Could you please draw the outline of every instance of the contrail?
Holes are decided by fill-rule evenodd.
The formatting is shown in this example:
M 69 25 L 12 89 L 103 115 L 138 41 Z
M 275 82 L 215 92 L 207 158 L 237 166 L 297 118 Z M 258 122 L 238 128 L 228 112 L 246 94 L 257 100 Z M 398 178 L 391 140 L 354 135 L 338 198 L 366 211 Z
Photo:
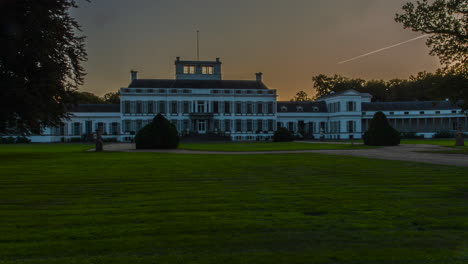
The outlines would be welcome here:
M 338 64 L 343 64 L 361 58 L 377 53 L 382 51 L 396 47 L 410 42 L 429 36 L 429 34 L 424 34 L 426 35 L 419 36 L 415 38 L 410 39 L 397 44 L 396 44 L 386 47 L 370 52 L 353 58 L 339 62 Z

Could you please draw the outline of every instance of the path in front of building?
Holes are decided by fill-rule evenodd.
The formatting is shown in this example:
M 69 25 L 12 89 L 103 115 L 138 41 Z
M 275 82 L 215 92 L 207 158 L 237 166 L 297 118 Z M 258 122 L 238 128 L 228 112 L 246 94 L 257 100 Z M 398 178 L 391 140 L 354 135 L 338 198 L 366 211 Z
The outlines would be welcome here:
M 442 151 L 451 150 L 450 148 L 434 145 L 412 144 L 403 144 L 398 146 L 377 148 L 375 149 L 329 150 L 307 150 L 285 151 L 252 151 L 238 152 L 216 151 L 184 150 L 186 149 L 164 150 L 136 150 L 134 144 L 126 143 L 116 143 L 103 146 L 106 151 L 129 152 L 148 152 L 167 153 L 190 154 L 205 154 L 228 155 L 243 155 L 266 154 L 287 154 L 310 153 L 315 153 L 335 155 L 353 156 L 377 159 L 407 161 L 427 163 L 444 165 L 448 165 L 468 167 L 468 155 L 458 154 L 451 154 L 429 153 L 423 151 Z

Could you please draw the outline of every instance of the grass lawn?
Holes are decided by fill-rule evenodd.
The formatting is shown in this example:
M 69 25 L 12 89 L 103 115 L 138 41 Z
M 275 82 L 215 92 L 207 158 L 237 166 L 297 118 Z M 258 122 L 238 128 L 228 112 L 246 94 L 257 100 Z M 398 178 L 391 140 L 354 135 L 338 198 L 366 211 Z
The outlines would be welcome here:
M 273 142 L 247 143 L 249 142 L 243 143 L 233 142 L 231 143 L 208 143 L 204 144 L 196 143 L 184 143 L 180 144 L 179 149 L 197 150 L 218 151 L 263 151 L 286 150 L 317 150 L 322 149 L 355 149 L 372 148 L 361 144 L 357 145 L 345 144 L 314 143 L 286 142 Z
M 147 153 L 95 153 L 83 152 L 91 146 L 81 145 L 26 145 L 22 146 L 0 146 L 0 263 L 276 263 L 347 263 L 421 264 L 468 263 L 468 168 L 312 154 L 253 155 L 202 155 Z

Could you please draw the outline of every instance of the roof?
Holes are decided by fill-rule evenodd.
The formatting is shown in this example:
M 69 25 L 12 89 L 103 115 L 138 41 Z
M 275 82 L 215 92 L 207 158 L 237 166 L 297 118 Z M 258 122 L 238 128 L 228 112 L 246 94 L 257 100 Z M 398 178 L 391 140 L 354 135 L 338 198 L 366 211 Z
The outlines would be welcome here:
M 131 88 L 179 88 L 202 89 L 268 89 L 264 83 L 254 80 L 188 80 L 151 79 L 137 79 L 132 81 L 128 87 Z
M 328 98 L 345 94 L 345 95 L 350 96 L 358 96 L 367 97 L 371 97 L 373 96 L 369 93 L 361 93 L 358 91 L 354 89 L 348 89 L 346 90 L 345 90 L 337 92 L 332 91 L 332 93 L 325 95 L 321 96 L 316 100 L 320 100 Z
M 114 112 L 120 112 L 120 105 L 118 104 L 78 104 L 80 105 L 73 106 L 70 110 L 70 112 L 103 112 L 107 113 Z
M 293 102 L 289 101 L 278 101 L 277 104 L 277 111 L 278 113 L 283 112 L 327 112 L 327 107 L 325 102 L 323 101 L 318 101 L 320 102 L 314 101 L 315 102 L 308 101 L 304 101 L 300 102 L 294 101 Z M 282 107 L 287 107 L 287 111 L 281 111 Z M 303 110 L 304 111 L 298 111 L 298 107 L 302 106 Z M 318 111 L 314 111 L 314 110 L 317 106 L 318 107 Z
M 448 101 L 407 101 L 403 102 L 380 102 L 362 103 L 362 111 L 387 111 L 420 110 L 449 110 L 453 109 L 452 104 Z

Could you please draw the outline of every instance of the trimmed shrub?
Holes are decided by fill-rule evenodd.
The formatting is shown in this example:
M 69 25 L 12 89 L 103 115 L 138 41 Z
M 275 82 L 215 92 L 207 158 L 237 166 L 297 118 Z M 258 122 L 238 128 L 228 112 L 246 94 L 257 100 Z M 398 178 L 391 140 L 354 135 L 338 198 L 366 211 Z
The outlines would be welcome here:
M 400 138 L 403 139 L 423 139 L 424 137 L 424 135 L 417 135 L 417 133 L 415 132 L 401 132 L 400 134 Z
M 373 117 L 370 123 L 369 128 L 364 134 L 364 144 L 374 146 L 394 146 L 400 144 L 400 133 L 391 126 L 388 121 L 385 115 L 381 112 L 377 112 Z
M 136 149 L 174 149 L 178 147 L 179 141 L 178 131 L 177 131 L 176 127 L 160 114 L 158 114 L 151 123 L 142 128 L 135 136 Z
M 438 131 L 438 132 L 434 134 L 433 138 L 453 138 L 455 137 L 455 133 L 448 131 Z
M 273 141 L 276 142 L 286 142 L 293 141 L 294 139 L 294 137 L 291 131 L 290 132 L 287 128 L 281 127 L 274 133 L 273 137 Z
M 18 136 L 15 141 L 15 143 L 20 144 L 26 144 L 31 143 L 31 140 L 24 136 Z

